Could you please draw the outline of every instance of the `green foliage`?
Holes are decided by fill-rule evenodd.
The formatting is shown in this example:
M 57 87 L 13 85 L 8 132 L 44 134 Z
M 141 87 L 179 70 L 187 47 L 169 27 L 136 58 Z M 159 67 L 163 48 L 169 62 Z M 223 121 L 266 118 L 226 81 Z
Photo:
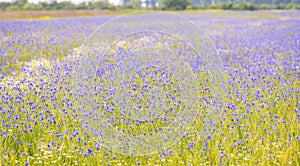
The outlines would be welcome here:
M 216 7 L 217 9 L 221 9 L 228 10 L 233 8 L 233 4 L 230 2 L 221 2 L 217 4 Z
M 27 5 L 27 0 L 16 0 L 15 4 L 19 6 L 19 8 L 23 8 L 25 5 L 26 3 Z
M 36 10 L 36 6 L 35 5 L 30 3 L 26 3 L 23 7 L 23 10 Z
M 190 1 L 188 0 L 163 0 L 163 9 L 166 10 L 185 10 L 190 3 Z
M 218 3 L 209 7 L 212 9 L 216 9 L 229 10 L 256 10 L 257 8 L 256 6 L 251 3 L 247 2 L 238 4 L 234 4 L 230 2 L 222 2 Z
M 261 4 L 259 8 L 260 9 L 264 10 L 268 10 L 272 9 L 272 7 L 266 4 Z
M 256 6 L 251 3 L 247 2 L 243 3 L 241 3 L 236 7 L 240 10 L 255 10 L 256 8 Z
M 76 5 L 72 4 L 74 3 L 69 2 L 65 1 L 67 2 L 62 2 L 58 3 L 56 8 L 59 9 L 65 9 L 69 10 L 72 9 L 76 9 Z
M 286 6 L 285 7 L 286 9 L 295 10 L 296 9 L 296 5 L 292 3 L 291 3 Z
M 132 8 L 141 8 L 141 5 L 139 0 L 131 0 L 129 4 L 129 7 Z
M 281 3 L 277 5 L 276 8 L 277 9 L 285 9 L 285 5 Z
M 88 6 L 84 4 L 86 3 L 84 2 L 81 3 L 76 6 L 76 9 L 88 9 Z
M 11 5 L 10 3 L 6 2 L 0 2 L 0 10 L 5 10 L 7 7 Z
M 103 1 L 90 2 L 88 5 L 89 7 L 87 8 L 92 9 L 106 9 L 113 10 L 116 8 L 107 1 L 105 0 Z
M 16 5 L 13 5 L 9 6 L 5 9 L 8 11 L 16 11 L 20 10 L 20 7 Z

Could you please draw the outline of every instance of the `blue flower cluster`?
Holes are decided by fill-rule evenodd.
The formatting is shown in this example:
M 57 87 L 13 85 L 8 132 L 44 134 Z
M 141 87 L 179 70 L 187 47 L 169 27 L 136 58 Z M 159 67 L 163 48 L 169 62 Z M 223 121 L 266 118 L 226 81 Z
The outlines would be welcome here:
M 81 80 L 73 73 L 78 64 L 73 48 L 78 46 L 101 24 L 111 18 L 107 16 L 100 17 L 35 21 L 0 21 L 0 120 L 0 139 L 2 143 L 0 150 L 0 163 L 15 165 L 19 163 L 26 165 L 68 163 L 72 165 L 93 162 L 98 165 L 102 163 L 123 163 L 127 160 L 132 164 L 140 165 L 147 164 L 161 164 L 165 162 L 180 164 L 249 164 L 299 164 L 300 124 L 300 46 L 299 11 L 285 11 L 280 13 L 272 13 L 277 19 L 246 17 L 248 13 L 230 12 L 209 14 L 199 13 L 185 15 L 200 26 L 207 27 L 206 33 L 215 44 L 222 62 L 224 77 L 220 85 L 224 89 L 224 102 L 219 103 L 215 94 L 216 87 L 210 87 L 213 73 L 209 73 L 204 59 L 195 59 L 189 48 L 178 40 L 174 43 L 171 39 L 169 44 L 158 42 L 158 38 L 152 43 L 156 48 L 158 43 L 163 47 L 172 46 L 175 56 L 179 57 L 189 53 L 190 57 L 184 59 L 186 64 L 176 64 L 177 69 L 170 64 L 165 68 L 153 67 L 140 70 L 131 75 L 125 74 L 143 67 L 132 54 L 128 55 L 129 46 L 123 43 L 119 43 L 110 49 L 105 59 L 97 64 L 86 64 L 97 67 L 89 70 L 94 71 L 95 78 L 94 82 L 81 81 L 80 88 L 74 88 L 74 79 Z M 149 149 L 159 153 L 141 157 L 121 155 L 125 151 L 134 153 L 135 147 L 129 140 L 134 137 L 136 142 L 145 143 L 148 136 L 161 137 L 162 142 L 149 143 L 145 151 Z M 189 84 L 189 77 L 185 68 L 187 64 L 197 76 L 194 84 Z M 113 144 L 117 145 L 119 152 L 113 151 L 105 143 L 108 133 Z M 172 146 L 173 150 L 163 149 L 164 145 L 174 141 L 178 137 L 182 137 L 181 141 Z M 185 89 L 190 85 L 195 85 L 197 92 Z M 192 124 L 190 131 L 184 131 L 187 123 Z M 142 40 L 139 35 L 150 36 L 144 33 L 135 35 L 136 39 Z M 174 126 L 178 127 L 179 134 L 173 134 Z M 183 73 L 176 75 L 178 69 L 183 68 Z M 112 76 L 115 71 L 125 75 Z M 198 99 L 188 98 L 197 93 Z M 143 48 L 142 41 L 136 47 Z M 122 62 L 124 54 L 129 58 Z M 185 104 L 187 100 L 192 101 L 191 105 Z M 121 135 L 111 134 L 113 130 Z M 265 15 L 258 10 L 257 15 Z M 190 110 L 186 115 L 182 110 Z M 170 38 L 160 35 L 164 40 Z M 121 89 L 116 88 L 115 84 L 120 85 Z M 186 83 L 180 83 L 182 77 Z M 119 96 L 118 100 L 114 100 L 114 96 Z M 177 58 L 170 61 L 177 63 Z M 151 38 L 143 44 L 151 42 Z M 216 111 L 212 108 L 222 108 Z M 118 71 L 117 66 L 123 70 Z

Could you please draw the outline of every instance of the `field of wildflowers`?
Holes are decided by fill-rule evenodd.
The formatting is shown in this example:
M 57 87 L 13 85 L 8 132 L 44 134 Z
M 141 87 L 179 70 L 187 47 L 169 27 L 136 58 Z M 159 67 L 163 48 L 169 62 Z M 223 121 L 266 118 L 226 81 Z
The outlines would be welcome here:
M 211 113 L 205 108 L 215 104 L 213 97 L 209 99 L 203 97 L 210 94 L 209 83 L 203 84 L 203 80 L 210 80 L 208 76 L 199 71 L 193 71 L 202 79 L 194 84 L 202 84 L 199 93 L 203 99 L 199 108 L 195 110 L 191 129 L 186 132 L 180 140 L 171 146 L 156 153 L 145 155 L 126 155 L 106 147 L 86 130 L 87 126 L 78 115 L 77 96 L 73 86 L 74 70 L 77 64 L 74 55 L 81 51 L 79 45 L 101 25 L 113 16 L 90 17 L 24 21 L 0 21 L 0 115 L 1 119 L 0 132 L 0 165 L 300 165 L 300 21 L 300 11 L 273 11 L 237 12 L 229 11 L 227 12 L 208 12 L 180 13 L 205 29 L 206 34 L 215 46 L 221 58 L 220 66 L 224 74 L 223 85 L 225 96 L 216 119 L 211 121 L 206 117 Z M 116 127 L 121 128 L 131 134 L 150 135 L 159 133 L 160 126 L 164 126 L 165 122 L 173 118 L 172 109 L 181 109 L 170 104 L 166 106 L 171 113 L 166 114 L 162 117 L 154 118 L 150 125 L 137 121 L 123 120 L 119 110 L 114 110 L 105 90 L 106 83 L 95 89 L 95 93 L 100 94 L 98 109 L 108 112 L 104 117 L 111 123 L 120 122 Z M 175 77 L 154 69 L 148 69 L 148 73 L 158 73 L 164 78 L 171 78 Z M 97 74 L 100 78 L 104 75 L 102 70 L 97 70 Z M 176 81 L 174 86 L 169 85 L 167 89 L 175 90 Z M 174 93 L 170 93 L 166 98 L 172 100 Z M 142 79 L 143 75 L 135 76 L 136 81 Z M 118 47 L 127 47 L 125 43 L 119 43 Z M 162 81 L 153 79 L 155 85 Z M 144 102 L 140 107 L 146 107 L 148 103 Z M 139 85 L 132 87 L 140 90 Z

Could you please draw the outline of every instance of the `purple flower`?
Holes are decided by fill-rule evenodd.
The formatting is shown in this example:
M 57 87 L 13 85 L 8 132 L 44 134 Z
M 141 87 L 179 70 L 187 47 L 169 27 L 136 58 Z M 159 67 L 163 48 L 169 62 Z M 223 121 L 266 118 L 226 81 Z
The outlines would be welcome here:
M 91 149 L 87 149 L 87 153 L 85 154 L 89 154 L 88 155 L 92 153 L 94 151 Z

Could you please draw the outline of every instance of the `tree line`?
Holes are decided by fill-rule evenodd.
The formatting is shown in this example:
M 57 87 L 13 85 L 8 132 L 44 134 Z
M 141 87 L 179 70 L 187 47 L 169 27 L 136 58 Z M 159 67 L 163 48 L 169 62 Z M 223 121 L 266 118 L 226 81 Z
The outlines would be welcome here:
M 116 6 L 112 4 L 107 0 L 96 0 L 84 2 L 77 4 L 72 3 L 68 1 L 58 2 L 54 0 L 47 2 L 40 2 L 36 4 L 30 3 L 26 0 L 16 0 L 13 2 L 0 2 L 0 10 L 14 11 L 15 10 L 79 10 L 77 9 L 86 10 L 93 10 L 97 9 L 104 10 L 127 9 L 150 8 L 148 9 L 171 10 L 199 9 L 213 9 L 236 10 L 245 10 L 268 9 L 300 9 L 300 0 L 122 0 L 122 4 L 121 2 L 120 5 Z

